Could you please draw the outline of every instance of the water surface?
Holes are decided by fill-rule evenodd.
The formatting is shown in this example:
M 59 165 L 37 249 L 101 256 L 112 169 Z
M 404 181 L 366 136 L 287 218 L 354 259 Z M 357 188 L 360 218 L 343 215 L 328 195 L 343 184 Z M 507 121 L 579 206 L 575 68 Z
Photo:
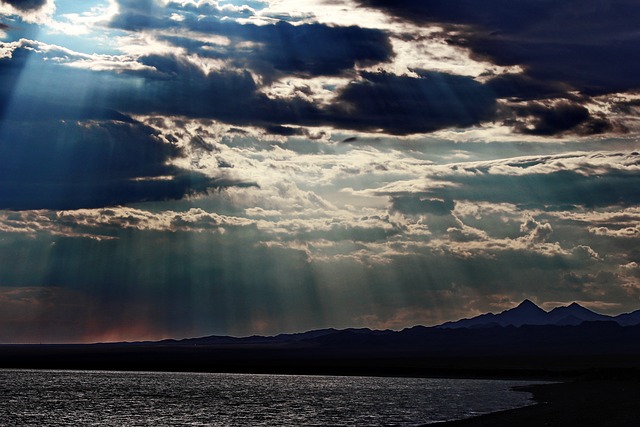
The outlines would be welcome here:
M 439 421 L 463 418 L 484 413 L 524 406 L 531 403 L 529 393 L 510 391 L 511 387 L 532 382 L 485 380 L 402 378 L 260 375 L 185 373 L 0 370 L 0 426 L 149 426 L 410 426 Z

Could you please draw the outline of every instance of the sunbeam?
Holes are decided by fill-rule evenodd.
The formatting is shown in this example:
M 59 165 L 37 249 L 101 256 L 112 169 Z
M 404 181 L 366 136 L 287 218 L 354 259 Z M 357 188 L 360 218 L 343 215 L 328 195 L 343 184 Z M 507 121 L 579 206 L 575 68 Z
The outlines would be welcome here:
M 84 342 L 182 338 L 212 334 L 273 335 L 325 328 L 362 327 L 401 330 L 418 324 L 429 325 L 511 306 L 525 298 L 548 304 L 576 301 L 614 313 L 634 310 L 640 298 L 637 242 L 638 186 L 637 63 L 618 59 L 634 56 L 638 48 L 636 26 L 619 11 L 638 12 L 633 4 L 585 10 L 580 17 L 556 5 L 524 2 L 507 14 L 496 0 L 480 12 L 471 2 L 456 0 L 468 14 L 437 0 L 409 7 L 409 3 L 350 0 L 341 5 L 316 1 L 46 1 L 0 1 L 0 342 Z M 587 23 L 595 30 L 584 38 Z

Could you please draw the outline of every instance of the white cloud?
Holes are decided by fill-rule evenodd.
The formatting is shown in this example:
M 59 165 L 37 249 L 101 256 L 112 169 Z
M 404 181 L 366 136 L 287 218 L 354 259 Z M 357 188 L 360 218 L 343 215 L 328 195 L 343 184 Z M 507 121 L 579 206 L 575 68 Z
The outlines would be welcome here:
M 138 209 L 125 207 L 116 207 L 100 209 L 83 209 L 71 211 L 61 211 L 56 213 L 56 220 L 62 223 L 94 228 L 104 227 L 118 229 L 131 229 L 174 232 L 179 231 L 202 232 L 216 232 L 228 227 L 242 227 L 252 225 L 253 221 L 243 218 L 221 215 L 198 208 L 192 208 L 185 212 L 166 211 L 155 213 Z
M 19 41 L 10 43 L 4 43 L 0 42 L 0 57 L 11 57 L 16 48 L 20 48 L 32 51 L 41 54 L 45 61 L 52 61 L 65 66 L 88 69 L 96 71 L 103 71 L 107 70 L 119 72 L 129 70 L 133 71 L 148 70 L 152 71 L 155 69 L 138 62 L 136 56 L 124 55 L 88 54 L 74 51 L 70 49 L 60 46 L 27 39 L 20 39 Z
M 616 229 L 612 229 L 608 227 L 590 227 L 589 230 L 592 233 L 597 235 L 604 236 L 622 238 L 640 238 L 640 226 L 638 225 Z
M 55 19 L 47 21 L 47 26 L 51 31 L 73 36 L 87 35 L 95 31 L 97 27 L 104 27 L 118 12 L 118 5 L 115 0 L 110 0 L 105 4 L 100 4 L 93 6 L 85 12 L 64 14 Z

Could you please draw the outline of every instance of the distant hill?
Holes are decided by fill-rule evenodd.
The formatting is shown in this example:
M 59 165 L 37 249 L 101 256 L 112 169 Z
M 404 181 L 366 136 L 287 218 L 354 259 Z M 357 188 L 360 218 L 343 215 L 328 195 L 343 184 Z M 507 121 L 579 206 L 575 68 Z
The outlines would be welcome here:
M 614 316 L 598 314 L 575 303 L 547 311 L 526 300 L 516 307 L 498 314 L 490 313 L 432 327 L 416 326 L 398 331 L 361 328 L 316 330 L 301 333 L 243 337 L 216 336 L 152 342 L 112 343 L 84 345 L 0 345 L 0 368 L 91 369 L 193 371 L 226 372 L 403 375 L 531 375 L 557 375 L 561 373 L 598 372 L 602 369 L 636 369 L 640 376 L 640 311 Z
M 191 347 L 230 350 L 274 350 L 290 352 L 313 351 L 316 356 L 332 354 L 355 354 L 377 356 L 416 354 L 443 356 L 479 356 L 504 355 L 598 354 L 640 352 L 640 311 L 614 316 L 608 316 L 594 312 L 576 303 L 546 311 L 526 299 L 516 307 L 497 314 L 489 313 L 432 327 L 417 326 L 399 331 L 348 328 L 343 330 L 331 329 L 314 330 L 302 333 L 244 337 L 214 336 L 136 344 L 141 345 Z
M 537 352 L 535 353 L 583 351 L 595 352 L 610 351 L 621 342 L 618 352 L 625 352 L 630 348 L 626 340 L 632 335 L 640 332 L 640 310 L 615 316 L 608 316 L 594 312 L 576 303 L 546 311 L 529 300 L 525 300 L 517 306 L 497 314 L 489 313 L 432 327 L 417 326 L 400 331 L 353 328 L 341 330 L 331 328 L 298 333 L 263 336 L 235 337 L 227 336 L 211 336 L 154 342 L 128 343 L 132 345 L 187 346 L 232 349 L 241 348 L 267 348 L 290 349 L 314 348 L 320 351 L 350 351 L 373 350 L 380 352 L 416 351 L 443 354 L 448 352 L 463 351 L 469 353 L 510 351 Z M 640 350 L 640 342 L 632 347 Z
M 622 326 L 631 326 L 640 324 L 640 310 L 615 316 L 603 315 L 590 310 L 574 302 L 568 306 L 558 307 L 547 312 L 529 300 L 525 300 L 516 307 L 497 314 L 489 313 L 466 319 L 443 323 L 437 327 L 442 328 L 473 328 L 497 326 L 549 325 L 578 325 L 586 321 L 590 322 L 597 321 L 608 321 L 615 322 Z
M 171 354 L 171 361 L 183 354 L 190 354 L 197 359 L 205 358 L 212 362 L 223 358 L 225 363 L 262 363 L 268 360 L 290 361 L 337 360 L 355 359 L 370 360 L 397 360 L 429 358 L 439 358 L 450 360 L 463 358 L 530 357 L 598 357 L 610 355 L 640 355 L 640 325 L 622 326 L 614 321 L 581 321 L 579 325 L 573 325 L 572 318 L 564 316 L 559 321 L 567 324 L 540 325 L 502 326 L 496 323 L 484 323 L 479 326 L 467 327 L 432 327 L 416 326 L 399 331 L 360 329 L 351 328 L 342 330 L 326 329 L 296 334 L 285 334 L 267 337 L 261 336 L 242 337 L 212 336 L 179 340 L 167 340 L 155 342 L 117 343 L 78 346 L 97 352 L 135 354 L 139 351 L 146 354 Z M 533 314 L 534 310 L 520 310 L 509 314 L 515 322 L 518 318 L 514 315 L 522 312 Z

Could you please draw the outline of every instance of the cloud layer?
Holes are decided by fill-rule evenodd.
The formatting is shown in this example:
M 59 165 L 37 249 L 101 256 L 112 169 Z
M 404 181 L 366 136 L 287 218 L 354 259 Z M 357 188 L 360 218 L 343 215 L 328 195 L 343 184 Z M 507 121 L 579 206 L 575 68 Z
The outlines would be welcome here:
M 541 1 L 472 0 L 303 2 L 289 1 L 57 0 L 59 1 L 0 1 L 0 331 L 0 341 L 82 341 L 289 332 L 322 327 L 407 327 L 416 323 L 431 324 L 512 306 L 526 297 L 551 306 L 576 300 L 612 313 L 635 310 L 640 300 L 638 237 L 640 167 L 637 4 L 629 0 Z

